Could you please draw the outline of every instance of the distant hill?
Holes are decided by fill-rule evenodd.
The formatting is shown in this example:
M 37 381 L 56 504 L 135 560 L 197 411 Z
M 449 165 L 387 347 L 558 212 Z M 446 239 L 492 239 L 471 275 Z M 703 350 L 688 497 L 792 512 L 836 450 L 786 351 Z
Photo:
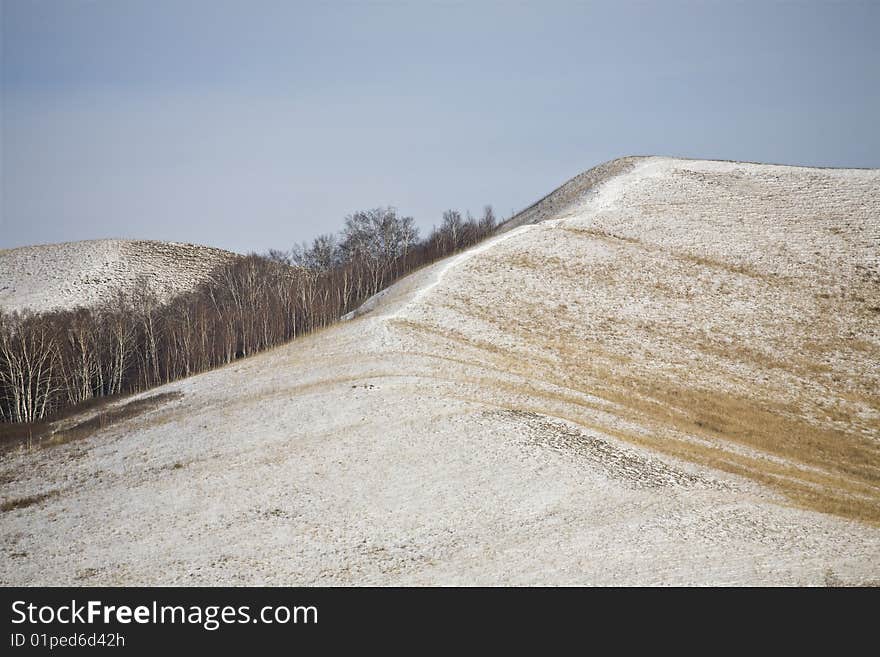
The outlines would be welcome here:
M 233 253 L 219 249 L 189 244 L 153 241 L 108 239 L 22 247 L 0 251 L 0 310 L 11 311 L 28 309 L 38 311 L 100 305 L 119 291 L 128 292 L 140 288 L 145 280 L 153 292 L 163 299 L 191 289 L 206 279 L 215 266 L 238 256 Z

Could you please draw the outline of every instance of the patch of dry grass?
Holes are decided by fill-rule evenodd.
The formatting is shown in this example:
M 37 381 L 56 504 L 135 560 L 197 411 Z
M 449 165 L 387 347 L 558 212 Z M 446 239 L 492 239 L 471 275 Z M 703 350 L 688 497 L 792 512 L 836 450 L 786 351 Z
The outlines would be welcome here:
M 510 256 L 505 259 L 505 264 L 518 268 L 545 271 L 563 269 L 571 265 L 558 256 L 546 255 L 537 255 L 524 251 Z
M 459 376 L 455 378 L 511 400 L 508 408 L 556 416 L 643 447 L 756 481 L 778 491 L 797 506 L 880 525 L 880 444 L 856 432 L 820 424 L 805 417 L 803 406 L 769 397 L 742 397 L 723 390 L 682 385 L 655 375 L 638 376 L 639 368 L 621 368 L 629 362 L 619 354 L 605 352 L 600 345 L 586 344 L 575 336 L 561 334 L 547 340 L 545 350 L 516 355 L 490 342 L 454 335 L 424 324 L 408 321 L 397 324 L 432 340 L 453 341 L 461 346 L 461 358 L 441 357 L 484 370 L 485 376 Z M 609 411 L 626 422 L 613 425 L 596 419 Z M 645 429 L 637 432 L 619 428 L 629 422 Z M 523 378 L 512 382 L 510 373 Z
M 672 256 L 700 266 L 726 271 L 726 272 L 745 276 L 756 279 L 760 279 L 767 280 L 767 276 L 743 264 L 736 264 L 727 262 L 713 258 L 687 253 L 676 253 Z
M 37 504 L 58 494 L 58 490 L 54 490 L 48 492 L 24 497 L 8 499 L 0 504 L 0 512 L 6 512 L 18 509 L 23 509 Z
M 663 254 L 665 258 L 681 260 L 691 264 L 723 271 L 729 273 L 746 276 L 758 280 L 770 280 L 770 277 L 742 263 L 732 263 L 711 257 L 684 252 L 668 252 L 660 247 L 652 246 L 645 243 L 637 238 L 618 234 L 595 228 L 584 228 L 572 226 L 565 226 L 561 229 L 570 234 L 589 238 L 600 239 L 607 242 L 637 245 L 643 250 Z
M 45 448 L 55 446 L 90 437 L 99 431 L 123 421 L 133 418 L 160 407 L 167 402 L 181 398 L 182 392 L 167 392 L 129 401 L 123 404 L 114 404 L 112 400 L 104 400 L 104 403 L 95 403 L 92 414 L 85 419 L 68 426 L 63 421 L 57 421 L 26 425 L 6 425 L 2 446 L 7 449 L 24 445 L 31 447 Z
M 637 238 L 614 234 L 604 230 L 592 228 L 584 228 L 567 225 L 561 229 L 570 234 L 583 237 L 594 238 L 610 241 L 615 241 L 641 245 L 643 243 Z

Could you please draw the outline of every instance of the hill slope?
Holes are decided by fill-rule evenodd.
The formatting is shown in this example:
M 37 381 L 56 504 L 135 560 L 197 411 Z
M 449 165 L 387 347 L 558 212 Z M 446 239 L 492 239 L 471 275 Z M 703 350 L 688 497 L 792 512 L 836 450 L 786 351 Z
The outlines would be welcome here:
M 409 276 L 369 303 L 356 318 L 281 348 L 160 389 L 181 397 L 82 441 L 1 457 L 4 500 L 37 500 L 0 514 L 2 583 L 366 584 L 371 583 L 751 583 L 772 584 L 875 583 L 880 580 L 880 292 L 879 280 L 880 172 L 641 158 L 627 160 L 610 175 L 551 196 L 500 236 Z
M 82 306 L 96 306 L 110 299 L 118 291 L 129 293 L 143 286 L 143 281 L 147 280 L 153 291 L 163 299 L 191 289 L 207 278 L 214 267 L 235 257 L 233 253 L 219 249 L 188 244 L 152 241 L 108 239 L 22 247 L 0 251 L 0 310 L 8 311 L 66 309 Z

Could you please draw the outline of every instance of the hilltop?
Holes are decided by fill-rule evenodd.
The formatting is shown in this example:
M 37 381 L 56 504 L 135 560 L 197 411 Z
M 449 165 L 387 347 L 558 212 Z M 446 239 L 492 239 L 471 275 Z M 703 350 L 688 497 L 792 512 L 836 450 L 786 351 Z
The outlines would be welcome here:
M 237 257 L 234 253 L 210 247 L 182 243 L 136 240 L 106 239 L 22 247 L 0 251 L 0 309 L 9 312 L 28 309 L 36 312 L 97 306 L 112 299 L 119 291 L 128 294 L 144 287 L 144 282 L 162 300 L 192 289 L 207 279 L 215 267 Z

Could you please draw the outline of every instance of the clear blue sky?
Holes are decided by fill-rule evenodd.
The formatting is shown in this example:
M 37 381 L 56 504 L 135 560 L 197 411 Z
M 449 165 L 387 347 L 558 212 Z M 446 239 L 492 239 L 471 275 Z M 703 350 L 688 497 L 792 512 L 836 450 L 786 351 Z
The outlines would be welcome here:
M 127 237 L 198 242 L 241 251 L 281 248 L 340 227 L 346 213 L 390 203 L 428 229 L 448 206 L 477 213 L 488 202 L 502 215 L 524 207 L 570 177 L 602 161 L 627 154 L 655 154 L 831 166 L 880 167 L 880 2 L 767 2 L 343 2 L 147 0 L 2 0 L 2 191 L 0 247 L 104 237 Z

